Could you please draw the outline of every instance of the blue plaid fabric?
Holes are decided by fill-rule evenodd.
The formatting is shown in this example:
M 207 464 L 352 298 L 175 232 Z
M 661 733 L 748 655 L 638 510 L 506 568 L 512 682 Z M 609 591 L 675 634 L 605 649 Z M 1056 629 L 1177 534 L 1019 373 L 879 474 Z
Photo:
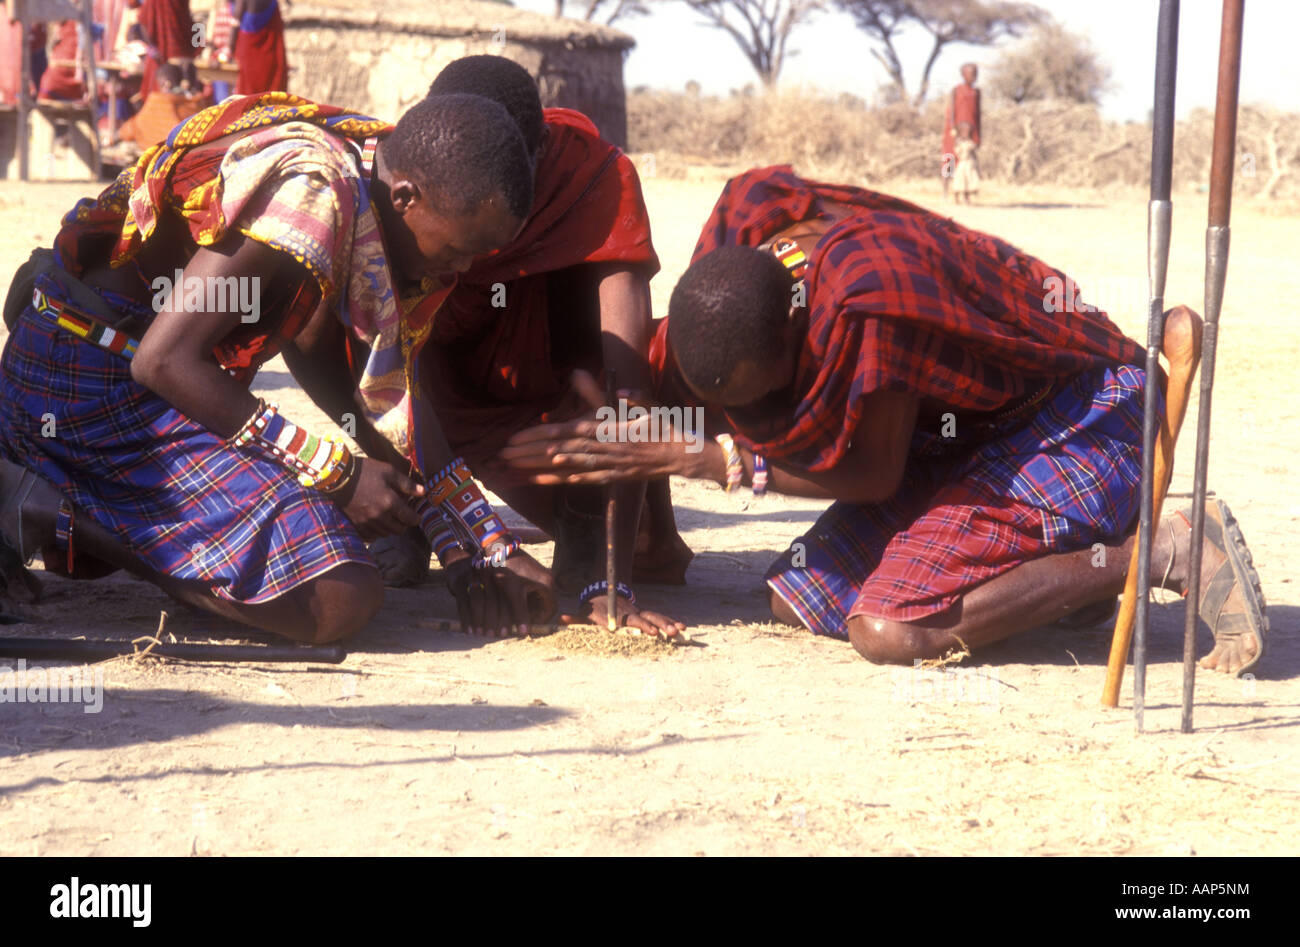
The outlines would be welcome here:
M 1031 559 L 1117 540 L 1135 527 L 1139 499 L 1144 370 L 1131 366 L 1096 368 L 1073 377 L 1030 419 L 981 443 L 947 448 L 939 431 L 916 430 L 902 487 L 888 502 L 868 504 L 836 503 L 768 569 L 767 582 L 815 633 L 847 639 L 847 619 L 856 614 L 905 622 L 946 610 L 972 588 Z
M 272 599 L 346 562 L 374 563 L 354 527 L 331 500 L 301 486 L 277 461 L 253 448 L 233 448 L 130 377 L 130 362 L 54 326 L 30 305 L 16 323 L 0 361 L 0 453 L 51 481 L 85 515 L 111 531 L 156 571 L 177 579 L 204 583 L 220 598 L 255 604 Z M 43 275 L 37 285 L 44 292 L 64 299 L 60 285 Z

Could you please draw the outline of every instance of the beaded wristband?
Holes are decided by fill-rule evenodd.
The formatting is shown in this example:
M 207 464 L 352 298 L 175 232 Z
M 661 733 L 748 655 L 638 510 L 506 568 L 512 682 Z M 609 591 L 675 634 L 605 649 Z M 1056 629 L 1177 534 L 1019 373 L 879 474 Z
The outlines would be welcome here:
M 608 591 L 608 582 L 604 580 L 599 580 L 585 587 L 579 595 L 579 603 L 584 606 L 597 596 Z M 616 592 L 635 605 L 636 597 L 632 589 L 624 583 L 620 582 L 615 585 Z
M 465 535 L 486 559 L 486 564 L 499 564 L 519 549 L 519 545 L 480 491 L 463 459 L 456 458 L 440 471 L 437 477 L 429 485 L 429 501 L 440 509 L 453 527 L 460 525 Z
M 464 549 L 455 529 L 443 512 L 426 498 L 422 498 L 415 502 L 415 509 L 421 520 L 421 529 L 429 541 L 440 562 L 445 568 L 448 556 L 456 549 Z
M 760 497 L 765 495 L 767 489 L 768 477 L 768 468 L 766 460 L 760 454 L 754 453 L 754 469 L 752 481 L 752 492 L 755 497 Z
M 302 486 L 330 494 L 342 489 L 357 473 L 356 460 L 344 443 L 331 437 L 318 437 L 297 426 L 278 414 L 278 406 L 259 400 L 259 408 L 228 442 L 239 448 L 255 441 L 269 451 L 287 468 L 298 475 L 298 481 Z
M 509 558 L 520 550 L 520 545 L 517 539 L 511 537 L 503 542 L 497 542 L 489 549 L 485 550 L 474 561 L 475 568 L 499 567 L 503 566 Z
M 718 434 L 715 439 L 724 451 L 727 466 L 725 491 L 729 493 L 734 491 L 743 482 L 744 470 L 742 458 L 733 438 L 728 434 Z

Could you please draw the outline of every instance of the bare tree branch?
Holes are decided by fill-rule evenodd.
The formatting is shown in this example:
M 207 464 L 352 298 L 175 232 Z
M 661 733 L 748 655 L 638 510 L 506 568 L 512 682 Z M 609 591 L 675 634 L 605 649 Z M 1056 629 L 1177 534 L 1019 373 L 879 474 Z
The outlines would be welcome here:
M 649 11 L 645 0 L 581 0 L 583 7 L 582 19 L 591 22 L 599 22 L 609 25 L 622 18 L 648 14 Z M 555 0 L 555 16 L 560 17 L 564 16 L 566 0 Z M 608 11 L 602 20 L 600 15 L 603 11 Z
M 812 14 L 824 8 L 824 0 L 680 0 L 706 19 L 708 25 L 726 31 L 739 46 L 765 86 L 772 87 L 777 81 L 786 58 L 789 38 L 795 28 L 809 19 Z
M 1017 37 L 1033 26 L 1047 22 L 1048 16 L 1044 10 L 1034 4 L 1007 0 L 909 0 L 910 18 L 930 34 L 933 42 L 931 52 L 923 71 L 915 103 L 923 101 L 928 91 L 930 72 L 943 47 L 953 43 L 983 46 L 993 45 L 1003 37 Z
M 901 63 L 895 44 L 897 36 L 910 25 L 919 28 L 931 35 L 931 48 L 923 67 L 914 103 L 920 104 L 928 93 L 931 72 L 944 47 L 954 43 L 988 46 L 1007 36 L 1018 36 L 1031 26 L 1047 21 L 1047 14 L 1034 4 L 1001 0 L 836 0 L 837 6 L 850 14 L 857 26 L 874 41 L 873 54 L 884 67 L 900 98 L 906 100 L 907 92 Z

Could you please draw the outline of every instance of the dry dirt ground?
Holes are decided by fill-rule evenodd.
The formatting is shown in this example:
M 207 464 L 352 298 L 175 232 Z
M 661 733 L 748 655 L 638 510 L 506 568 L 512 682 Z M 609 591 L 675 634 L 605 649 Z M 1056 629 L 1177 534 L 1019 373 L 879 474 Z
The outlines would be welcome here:
M 1219 359 L 1210 483 L 1238 514 L 1260 570 L 1273 622 L 1268 656 L 1252 682 L 1199 674 L 1195 734 L 1178 734 L 1182 603 L 1154 607 L 1146 735 L 1134 734 L 1129 674 L 1119 711 L 1097 706 L 1110 631 L 1040 630 L 992 649 L 948 673 L 870 666 L 845 645 L 768 623 L 759 589 L 765 564 L 817 516 L 818 503 L 774 498 L 748 503 L 701 484 L 674 484 L 684 536 L 698 553 L 685 588 L 644 588 L 645 601 L 689 622 L 702 647 L 673 649 L 641 639 L 572 632 L 536 640 L 487 641 L 429 629 L 433 618 L 454 615 L 452 600 L 434 578 L 423 588 L 394 592 L 340 667 L 207 665 L 127 659 L 104 663 L 102 713 L 67 704 L 0 704 L 0 854 L 460 853 L 707 854 L 1295 854 L 1300 781 L 1300 599 L 1295 458 L 1300 452 L 1297 380 L 1300 219 L 1245 204 L 1237 206 Z M 950 209 L 964 222 L 999 234 L 1072 273 L 1133 337 L 1144 338 L 1145 203 L 1143 196 L 987 189 L 980 205 Z M 168 601 L 152 587 L 123 577 L 76 584 L 47 578 L 49 597 L 34 623 L 10 627 L 8 634 L 135 637 L 153 632 Z M 722 183 L 720 173 L 706 169 L 645 180 L 663 270 L 653 285 L 660 314 Z M 4 184 L 0 271 L 9 274 L 36 242 L 48 244 L 60 215 L 87 186 Z M 1200 305 L 1204 194 L 1177 194 L 1169 299 Z M 293 417 L 322 424 L 278 362 L 260 375 L 257 388 L 278 398 Z M 900 194 L 936 206 L 937 188 L 901 183 Z M 1175 489 L 1187 489 L 1192 437 L 1180 449 Z M 170 627 L 204 641 L 203 629 L 177 614 Z

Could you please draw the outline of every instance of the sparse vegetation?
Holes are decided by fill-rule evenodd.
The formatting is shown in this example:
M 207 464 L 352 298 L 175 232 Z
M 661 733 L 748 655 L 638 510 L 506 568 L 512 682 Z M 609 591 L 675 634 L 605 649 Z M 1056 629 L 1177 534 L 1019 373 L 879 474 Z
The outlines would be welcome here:
M 928 178 L 938 175 L 943 102 L 934 101 L 917 108 L 901 103 L 872 108 L 856 97 L 793 92 L 717 97 L 637 89 L 628 98 L 630 151 L 718 164 L 753 165 L 789 162 L 807 174 L 870 185 L 897 178 Z M 1050 99 L 1013 104 L 988 97 L 984 107 L 981 173 L 992 181 L 1081 187 L 1142 186 L 1149 179 L 1150 125 L 1104 120 L 1094 105 Z M 1236 191 L 1243 196 L 1300 198 L 1300 116 L 1262 107 L 1244 106 L 1239 115 Z M 1208 176 L 1212 112 L 1199 109 L 1177 124 L 1174 179 L 1182 187 L 1202 187 Z

